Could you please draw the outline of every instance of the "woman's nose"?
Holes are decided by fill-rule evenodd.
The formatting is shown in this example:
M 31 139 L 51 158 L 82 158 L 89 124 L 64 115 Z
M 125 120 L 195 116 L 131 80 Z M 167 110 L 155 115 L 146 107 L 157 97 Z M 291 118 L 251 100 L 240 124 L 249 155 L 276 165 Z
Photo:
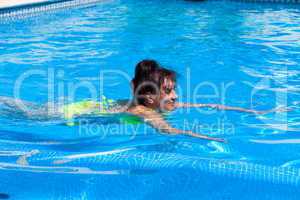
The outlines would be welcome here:
M 173 91 L 172 94 L 172 99 L 176 100 L 178 97 L 175 91 Z

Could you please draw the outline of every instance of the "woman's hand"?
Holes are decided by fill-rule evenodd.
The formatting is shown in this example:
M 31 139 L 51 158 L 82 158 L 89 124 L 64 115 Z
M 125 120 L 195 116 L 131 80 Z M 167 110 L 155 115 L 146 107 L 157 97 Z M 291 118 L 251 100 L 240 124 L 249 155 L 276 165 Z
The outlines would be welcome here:
M 262 115 L 274 112 L 288 112 L 293 110 L 293 109 L 286 107 L 279 107 L 277 108 L 265 111 L 261 111 L 253 110 L 254 115 L 255 114 Z

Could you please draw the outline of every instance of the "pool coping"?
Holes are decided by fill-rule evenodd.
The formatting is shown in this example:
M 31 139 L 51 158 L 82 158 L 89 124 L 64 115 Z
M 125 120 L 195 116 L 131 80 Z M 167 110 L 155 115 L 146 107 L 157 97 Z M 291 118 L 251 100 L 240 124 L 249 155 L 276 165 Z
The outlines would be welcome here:
M 86 6 L 95 5 L 100 2 L 104 2 L 106 0 L 35 0 L 35 3 L 31 3 L 27 2 L 28 4 L 25 3 L 21 4 L 14 4 L 14 6 L 6 7 L 0 7 L 0 23 L 5 23 L 27 17 L 32 17 L 37 15 L 41 13 L 50 12 L 57 10 L 63 9 L 67 9 L 75 7 L 82 7 Z
M 24 7 L 29 6 L 33 6 L 48 3 L 53 3 L 58 2 L 65 1 L 67 0 L 6 0 L 8 1 L 0 2 L 0 10 L 10 9 Z

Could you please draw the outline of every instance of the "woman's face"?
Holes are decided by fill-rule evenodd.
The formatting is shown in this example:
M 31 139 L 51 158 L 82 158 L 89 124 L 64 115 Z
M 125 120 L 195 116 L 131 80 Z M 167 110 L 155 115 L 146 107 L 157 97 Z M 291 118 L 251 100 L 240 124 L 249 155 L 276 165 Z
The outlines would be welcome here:
M 162 111 L 171 111 L 175 109 L 176 105 L 177 95 L 175 90 L 176 86 L 176 84 L 175 82 L 171 80 L 166 78 L 163 83 L 161 87 L 162 88 L 157 88 L 157 93 L 159 89 L 159 95 L 146 95 L 147 108 L 148 107 L 155 109 L 158 109 Z M 131 87 L 133 91 L 134 86 L 133 82 L 131 82 Z
M 159 105 L 160 110 L 165 111 L 171 111 L 175 109 L 176 105 L 177 95 L 175 90 L 176 86 L 176 84 L 175 82 L 171 80 L 166 78 L 163 83 L 160 89 L 160 94 L 158 99 Z

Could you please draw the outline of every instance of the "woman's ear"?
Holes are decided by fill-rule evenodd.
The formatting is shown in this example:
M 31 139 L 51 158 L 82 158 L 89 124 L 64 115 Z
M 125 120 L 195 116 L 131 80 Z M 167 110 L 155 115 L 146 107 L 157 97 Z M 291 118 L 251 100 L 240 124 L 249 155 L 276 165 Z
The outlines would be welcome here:
M 153 104 L 154 103 L 154 99 L 153 95 L 148 95 L 150 94 L 146 95 L 145 95 L 147 103 L 149 104 Z

